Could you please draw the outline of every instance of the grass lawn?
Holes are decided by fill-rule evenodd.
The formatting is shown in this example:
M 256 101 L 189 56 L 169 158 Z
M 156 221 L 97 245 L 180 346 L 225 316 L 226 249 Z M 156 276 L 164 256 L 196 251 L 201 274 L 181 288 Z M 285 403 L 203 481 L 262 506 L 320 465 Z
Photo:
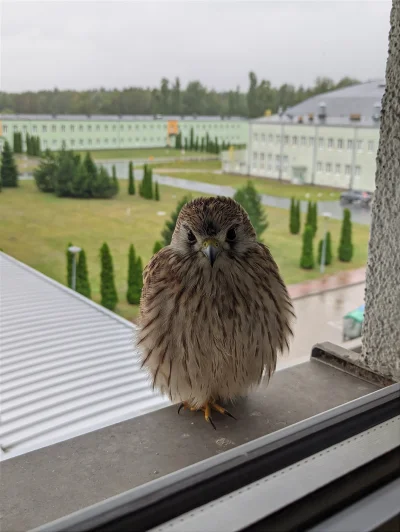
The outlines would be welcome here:
M 17 189 L 4 189 L 0 194 L 0 247 L 3 251 L 60 282 L 65 283 L 66 273 L 66 263 L 65 252 L 68 242 L 81 246 L 86 250 L 93 300 L 99 301 L 99 277 L 100 271 L 99 250 L 104 240 L 109 244 L 113 257 L 116 282 L 120 301 L 116 311 L 130 320 L 137 315 L 137 308 L 127 304 L 125 299 L 129 243 L 134 244 L 145 265 L 151 256 L 154 243 L 159 237 L 165 220 L 174 209 L 178 200 L 186 191 L 168 187 L 160 186 L 161 202 L 155 202 L 126 194 L 127 181 L 121 180 L 119 197 L 109 200 L 86 200 L 62 198 L 39 192 L 33 181 L 23 181 Z M 299 269 L 302 239 L 300 235 L 290 235 L 288 229 L 288 211 L 274 208 L 267 208 L 269 225 L 262 238 L 269 246 L 281 270 L 285 281 L 289 284 L 320 277 L 318 269 L 307 271 Z M 353 262 L 349 264 L 340 263 L 336 260 L 326 270 L 327 275 L 346 269 L 358 268 L 366 264 L 369 227 L 353 224 L 353 240 L 355 247 Z M 333 253 L 336 256 L 340 230 L 340 221 L 330 220 L 329 226 L 332 235 Z
M 304 200 L 309 199 L 316 201 L 338 200 L 340 196 L 338 189 L 307 185 L 297 185 L 287 182 L 280 182 L 275 179 L 261 178 L 230 174 L 218 174 L 211 172 L 174 172 L 172 168 L 168 175 L 173 177 L 196 181 L 200 181 L 220 185 L 226 185 L 238 188 L 244 185 L 248 179 L 251 179 L 260 193 L 269 195 L 289 198 L 293 197 Z M 166 165 L 159 165 L 164 168 Z M 309 193 L 309 197 L 305 196 Z M 179 166 L 175 165 L 176 169 Z
M 183 171 L 187 169 L 190 170 L 205 170 L 209 172 L 212 172 L 216 170 L 221 170 L 221 160 L 189 161 L 181 160 L 183 161 L 173 161 L 166 163 L 161 163 L 151 164 L 155 171 L 167 170 L 172 169 L 171 172 L 175 170 Z
M 179 157 L 183 155 L 179 151 L 172 148 L 141 148 L 135 149 L 121 149 L 99 150 L 89 150 L 94 160 L 105 159 L 147 159 L 151 157 L 158 157 L 162 158 L 167 157 Z M 205 157 L 207 154 L 194 151 L 187 151 L 183 156 L 188 156 Z M 85 155 L 86 151 L 78 151 L 76 152 Z

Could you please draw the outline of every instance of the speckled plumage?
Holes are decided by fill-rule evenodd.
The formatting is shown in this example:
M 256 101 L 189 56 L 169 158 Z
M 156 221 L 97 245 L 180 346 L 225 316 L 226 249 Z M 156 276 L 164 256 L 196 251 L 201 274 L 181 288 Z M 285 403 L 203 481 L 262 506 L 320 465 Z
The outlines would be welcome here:
M 238 203 L 228 198 L 198 198 L 185 205 L 178 218 L 171 244 L 154 255 L 144 271 L 144 283 L 141 302 L 141 326 L 138 345 L 141 349 L 143 366 L 148 370 L 155 388 L 168 395 L 173 402 L 183 401 L 192 406 L 199 408 L 209 401 L 229 400 L 246 395 L 251 388 L 259 384 L 264 373 L 270 376 L 276 368 L 277 353 L 286 347 L 291 334 L 290 321 L 294 314 L 290 299 L 277 267 L 267 247 L 256 241 L 256 236 L 247 214 Z M 210 238 L 217 243 L 219 252 L 213 266 L 204 253 L 203 241 Z M 233 241 L 227 241 L 228 230 L 233 228 L 236 235 Z M 188 241 L 195 236 L 195 242 Z

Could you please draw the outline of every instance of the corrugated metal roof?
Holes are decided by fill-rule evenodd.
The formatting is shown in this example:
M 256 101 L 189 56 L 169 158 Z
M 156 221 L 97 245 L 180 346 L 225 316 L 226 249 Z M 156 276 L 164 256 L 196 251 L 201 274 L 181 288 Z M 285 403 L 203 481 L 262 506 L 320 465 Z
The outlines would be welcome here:
M 0 252 L 0 337 L 1 359 L 1 401 L 0 458 L 3 460 L 158 409 L 170 403 L 152 390 L 145 374 L 140 368 L 138 354 L 134 347 L 136 327 L 129 322 L 27 266 Z
M 306 114 L 314 113 L 314 123 L 320 123 L 317 116 L 319 112 L 321 103 L 325 103 L 327 116 L 324 122 L 327 125 L 345 125 L 370 127 L 378 124 L 373 120 L 373 116 L 376 111 L 375 104 L 381 103 L 385 88 L 385 80 L 375 80 L 364 83 L 354 85 L 314 96 L 286 110 L 285 113 L 289 114 L 293 117 L 303 116 L 306 122 Z M 253 120 L 253 122 L 275 122 L 281 119 L 277 114 L 269 117 L 263 117 Z M 362 118 L 362 123 L 351 122 L 349 118 L 351 114 L 360 114 Z M 296 122 L 296 118 L 292 121 Z

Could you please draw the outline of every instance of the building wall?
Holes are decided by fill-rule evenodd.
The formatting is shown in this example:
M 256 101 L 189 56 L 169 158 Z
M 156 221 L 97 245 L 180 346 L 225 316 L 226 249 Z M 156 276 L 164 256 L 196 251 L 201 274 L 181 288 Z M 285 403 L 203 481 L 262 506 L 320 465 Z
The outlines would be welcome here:
M 278 179 L 282 170 L 282 179 L 291 180 L 294 174 L 294 167 L 303 167 L 304 182 L 341 188 L 353 188 L 373 191 L 375 187 L 375 172 L 376 154 L 379 138 L 379 127 L 341 127 L 321 125 L 298 124 L 262 123 L 258 124 L 253 122 L 250 126 L 248 147 L 249 151 L 249 162 L 248 173 L 251 175 Z
M 40 136 L 42 149 L 59 150 L 64 141 L 68 149 L 88 149 L 92 150 L 101 149 L 134 148 L 161 147 L 166 146 L 168 141 L 168 119 L 135 119 L 129 120 L 124 118 L 111 120 L 91 118 L 79 119 L 57 117 L 43 119 L 37 118 L 17 119 L 19 118 L 0 117 L 4 136 L 12 145 L 14 131 L 22 132 L 24 140 L 26 133 Z M 204 120 L 200 118 L 178 120 L 179 129 L 183 137 L 190 138 L 190 131 L 193 126 L 194 136 L 203 137 L 208 133 L 212 140 L 218 138 L 219 143 L 223 141 L 238 144 L 246 143 L 248 136 L 248 121 L 236 119 Z M 174 144 L 173 138 L 170 143 Z

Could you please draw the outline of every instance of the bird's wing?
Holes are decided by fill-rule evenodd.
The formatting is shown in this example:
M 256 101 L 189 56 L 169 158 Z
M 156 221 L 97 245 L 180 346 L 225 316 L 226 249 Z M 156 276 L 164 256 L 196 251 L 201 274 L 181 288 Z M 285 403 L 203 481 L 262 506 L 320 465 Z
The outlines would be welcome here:
M 171 253 L 169 246 L 166 246 L 159 251 L 154 255 L 146 266 L 143 271 L 143 285 L 141 297 L 140 308 L 142 312 L 146 308 L 149 298 L 154 291 L 157 290 L 157 284 L 165 274 L 165 266 Z

